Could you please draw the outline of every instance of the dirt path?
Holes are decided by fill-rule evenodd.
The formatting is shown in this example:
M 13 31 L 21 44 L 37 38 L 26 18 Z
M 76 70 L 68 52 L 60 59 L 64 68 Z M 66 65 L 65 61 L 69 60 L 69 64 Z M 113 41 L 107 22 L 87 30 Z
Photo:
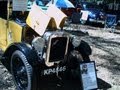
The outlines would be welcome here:
M 105 89 L 116 90 L 120 90 L 120 53 L 119 55 L 120 51 L 120 30 L 116 30 L 115 33 L 111 33 L 108 31 L 106 31 L 102 28 L 95 28 L 91 27 L 87 26 L 89 27 L 86 26 L 86 29 L 89 33 L 89 37 L 85 38 L 85 40 L 89 43 L 92 48 L 93 52 L 91 56 L 91 60 L 95 61 L 96 63 L 97 73 L 97 77 L 98 75 L 99 80 L 103 80 L 104 82 L 99 83 L 100 88 Z

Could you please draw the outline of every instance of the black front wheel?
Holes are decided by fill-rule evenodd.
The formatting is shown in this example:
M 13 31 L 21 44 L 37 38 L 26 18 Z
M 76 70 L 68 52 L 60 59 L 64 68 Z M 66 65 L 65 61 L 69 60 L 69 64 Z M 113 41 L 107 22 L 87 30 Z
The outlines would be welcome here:
M 27 58 L 26 57 L 20 50 L 16 50 L 12 55 L 11 60 L 11 74 L 13 75 L 13 79 L 15 83 L 17 90 L 31 90 L 32 82 L 31 84 L 32 80 L 31 78 L 32 76 L 32 67 L 28 62 Z

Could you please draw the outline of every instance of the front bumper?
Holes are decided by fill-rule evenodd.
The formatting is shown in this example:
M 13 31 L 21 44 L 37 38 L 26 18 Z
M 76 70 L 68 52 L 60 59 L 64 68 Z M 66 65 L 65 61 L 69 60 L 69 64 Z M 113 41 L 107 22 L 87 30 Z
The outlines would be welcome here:
M 104 24 L 106 22 L 104 20 L 100 20 L 96 19 L 98 20 L 94 19 L 89 19 L 90 22 L 92 22 Z
M 51 71 L 47 71 L 49 74 L 42 74 L 44 70 L 40 71 L 38 70 L 40 69 L 35 70 L 34 73 L 35 76 L 32 77 L 36 78 L 35 77 L 37 78 L 35 82 L 36 85 L 37 83 L 37 88 L 41 90 L 69 90 L 67 89 L 72 90 L 82 90 L 82 85 L 81 81 L 80 76 L 77 71 L 78 70 L 69 70 L 68 68 L 63 72 L 53 73 L 49 73 Z M 54 68 L 49 68 L 49 70 L 52 69 L 54 70 Z

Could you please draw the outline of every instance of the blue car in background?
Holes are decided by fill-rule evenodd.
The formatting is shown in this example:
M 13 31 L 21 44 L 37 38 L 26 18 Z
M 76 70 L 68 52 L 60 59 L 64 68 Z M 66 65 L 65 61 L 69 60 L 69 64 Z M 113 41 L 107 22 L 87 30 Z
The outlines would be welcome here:
M 32 7 L 33 3 L 35 3 L 43 10 L 47 10 L 48 7 L 46 6 L 45 5 L 47 1 L 47 0 L 44 1 L 44 2 L 41 0 L 36 0 L 35 2 L 33 1 L 28 0 L 28 4 L 27 7 L 29 12 L 31 8 L 31 5 Z M 48 1 L 49 1 L 50 0 L 48 0 Z M 46 1 L 46 2 L 45 3 L 45 1 Z
M 105 12 L 103 11 L 102 6 L 95 4 L 97 3 L 87 2 L 79 2 L 81 3 L 77 4 L 77 7 L 81 7 L 81 10 L 88 11 L 88 15 L 87 22 L 93 22 L 100 23 L 104 24 L 106 16 Z

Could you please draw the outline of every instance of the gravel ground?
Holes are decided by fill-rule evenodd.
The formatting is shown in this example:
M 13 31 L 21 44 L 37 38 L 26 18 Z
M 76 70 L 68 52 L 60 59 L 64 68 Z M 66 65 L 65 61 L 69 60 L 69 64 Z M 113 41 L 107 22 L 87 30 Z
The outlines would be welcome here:
M 85 40 L 89 43 L 92 48 L 93 52 L 91 56 L 91 60 L 95 61 L 96 62 L 97 74 L 98 80 L 98 84 L 99 88 L 103 90 L 103 89 L 105 90 L 109 89 L 110 90 L 120 90 L 120 53 L 119 55 L 120 51 L 120 30 L 117 29 L 115 32 L 116 33 L 110 33 L 109 31 L 105 31 L 103 28 L 95 27 L 85 26 L 84 25 L 83 30 L 84 28 L 85 27 L 89 34 L 89 37 L 86 37 Z
M 87 42 L 88 42 L 91 47 L 93 51 L 91 56 L 90 57 L 92 61 L 95 61 L 96 68 L 97 70 L 98 84 L 99 90 L 120 90 L 120 30 L 116 30 L 115 33 L 110 33 L 109 31 L 105 31 L 103 28 L 88 26 L 76 25 L 73 27 L 77 28 L 81 28 L 80 29 L 88 32 L 89 34 L 89 36 L 82 38 Z M 15 87 L 13 82 L 12 79 L 11 75 L 9 73 L 1 63 L 0 64 L 0 90 L 15 90 Z

